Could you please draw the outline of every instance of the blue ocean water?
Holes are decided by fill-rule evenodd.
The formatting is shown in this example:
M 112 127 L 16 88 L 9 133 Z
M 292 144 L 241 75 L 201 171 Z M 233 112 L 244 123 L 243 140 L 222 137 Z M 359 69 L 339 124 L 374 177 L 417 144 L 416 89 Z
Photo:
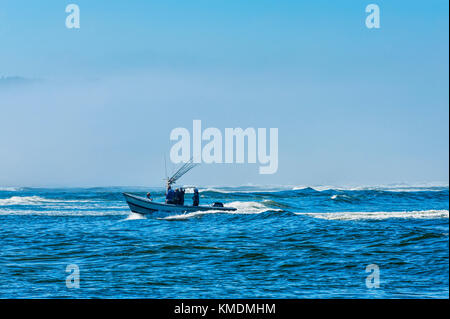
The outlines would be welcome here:
M 163 189 L 153 189 L 126 187 L 59 189 L 33 188 L 0 188 L 0 298 L 449 298 L 449 187 L 422 187 L 394 186 L 367 188 L 341 189 L 326 187 L 228 187 L 201 189 L 201 205 L 220 201 L 239 210 L 231 213 L 205 212 L 171 215 L 142 216 L 130 213 L 122 195 L 124 191 L 143 195 L 149 190 L 156 201 L 163 201 Z M 367 276 L 375 274 L 365 270 L 368 265 L 375 265 L 379 271 L 379 287 L 369 288 L 366 284 Z M 71 273 L 67 265 L 75 265 L 79 271 L 79 288 L 68 288 L 66 282 Z M 188 204 L 190 195 L 186 194 Z

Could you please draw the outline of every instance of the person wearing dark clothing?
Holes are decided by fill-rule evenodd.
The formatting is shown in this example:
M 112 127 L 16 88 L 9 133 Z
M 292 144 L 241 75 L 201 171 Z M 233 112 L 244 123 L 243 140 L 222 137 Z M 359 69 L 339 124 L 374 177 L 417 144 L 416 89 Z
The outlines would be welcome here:
M 174 200 L 175 194 L 173 190 L 170 185 L 169 185 L 167 189 L 166 196 L 166 204 L 174 204 Z
M 194 190 L 194 194 L 192 198 L 193 200 L 193 206 L 199 206 L 199 195 L 198 190 L 196 187 Z
M 183 188 L 180 188 L 180 205 L 184 205 L 184 201 L 185 191 Z
M 152 201 L 153 200 L 150 193 L 148 192 L 146 195 L 149 200 Z
M 180 205 L 180 194 L 181 196 L 180 189 L 178 188 L 176 188 L 174 194 L 174 202 L 176 205 Z

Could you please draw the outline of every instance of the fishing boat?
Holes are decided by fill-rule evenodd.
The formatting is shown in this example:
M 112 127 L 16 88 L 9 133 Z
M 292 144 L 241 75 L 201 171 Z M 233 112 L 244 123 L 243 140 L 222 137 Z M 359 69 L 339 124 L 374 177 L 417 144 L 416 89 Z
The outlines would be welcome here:
M 236 211 L 236 208 L 228 207 L 223 207 L 211 205 L 212 206 L 191 206 L 170 204 L 160 203 L 152 201 L 144 197 L 138 196 L 131 194 L 127 193 L 123 193 L 124 196 L 129 207 L 132 212 L 140 214 L 150 214 L 159 211 L 165 212 L 184 213 L 198 211 Z
M 155 202 L 148 198 L 128 193 L 123 193 L 126 201 L 129 207 L 132 212 L 144 215 L 154 213 L 158 211 L 162 212 L 185 213 L 199 211 L 236 211 L 236 208 L 230 207 L 224 207 L 222 203 L 216 202 L 209 206 L 189 206 Z M 166 186 L 168 187 L 174 184 L 180 178 L 197 165 L 192 159 L 185 163 L 169 178 L 167 178 Z

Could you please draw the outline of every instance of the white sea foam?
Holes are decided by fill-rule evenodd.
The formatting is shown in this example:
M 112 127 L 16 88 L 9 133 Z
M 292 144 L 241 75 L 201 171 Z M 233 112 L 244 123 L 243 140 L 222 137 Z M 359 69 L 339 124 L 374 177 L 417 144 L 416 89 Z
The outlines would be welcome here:
M 100 205 L 101 202 L 90 200 L 76 200 L 54 199 L 45 198 L 38 196 L 13 196 L 9 198 L 0 199 L 0 206 L 24 205 L 37 205 L 60 204 L 67 204 L 72 205 L 78 203 L 91 203 L 95 206 L 96 205 Z
M 265 192 L 276 192 L 290 190 L 302 190 L 310 188 L 317 191 L 338 190 L 344 191 L 367 190 L 376 190 L 398 192 L 430 191 L 434 191 L 449 187 L 449 183 L 439 182 L 433 183 L 422 183 L 408 184 L 404 183 L 383 185 L 385 184 L 375 185 L 339 185 L 341 186 L 333 185 L 292 185 L 254 186 L 250 187 L 246 186 L 234 187 L 227 187 L 213 186 L 199 189 L 199 192 L 209 192 L 207 191 L 222 193 L 242 193 Z
M 123 210 L 119 211 L 115 210 L 64 210 L 66 211 L 58 210 L 48 210 L 44 211 L 30 210 L 24 210 L 4 209 L 0 209 L 0 215 L 9 215 L 28 216 L 26 215 L 34 216 L 32 215 L 41 216 L 118 216 L 129 215 L 129 210 Z
M 200 188 L 199 191 L 200 193 L 205 192 L 214 192 L 226 194 L 241 193 L 258 193 L 262 192 L 267 193 L 274 193 L 288 190 L 292 190 L 291 186 L 251 186 L 228 187 L 224 187 L 222 188 L 218 186 L 216 187 L 212 187 Z
M 128 217 L 121 221 L 134 220 L 146 219 L 146 217 L 144 215 L 132 212 L 127 216 Z
M 351 198 L 351 197 L 344 194 L 335 194 L 331 196 L 330 199 L 337 200 L 341 199 L 342 200 L 350 200 Z
M 3 191 L 14 192 L 23 190 L 23 188 L 19 187 L 0 187 L 0 191 Z
M 344 186 L 328 185 L 317 185 L 309 186 L 301 185 L 292 187 L 292 190 L 302 190 L 307 188 L 311 188 L 317 191 L 336 190 L 348 191 L 363 190 L 375 190 L 397 192 L 406 192 L 429 191 L 434 191 L 449 187 L 449 183 L 439 182 L 433 183 L 426 183 L 408 184 L 370 185 L 353 186 L 351 185 Z
M 205 192 L 210 192 L 225 193 L 229 193 L 236 192 L 238 191 L 233 191 L 225 190 L 217 188 L 205 188 L 203 189 L 199 189 L 199 191 L 200 193 Z
M 0 206 L 19 205 L 38 205 L 44 202 L 49 202 L 49 200 L 45 200 L 44 198 L 37 196 L 23 196 L 25 197 L 19 196 L 11 196 L 13 197 L 2 199 L 0 199 Z
M 294 186 L 293 185 L 292 190 L 302 190 L 310 187 L 306 186 Z
M 230 213 L 241 214 L 257 214 L 265 212 L 270 210 L 271 211 L 283 211 L 279 209 L 274 209 L 267 206 L 260 202 L 256 202 L 252 201 L 250 202 L 238 201 L 234 201 L 236 202 L 231 202 L 224 205 L 226 207 L 233 207 L 237 209 L 237 210 Z
M 185 219 L 208 214 L 259 214 L 268 211 L 283 211 L 280 209 L 275 209 L 267 207 L 263 203 L 259 202 L 248 202 L 237 201 L 224 204 L 225 207 L 232 207 L 238 209 L 235 211 L 223 211 L 219 210 L 201 211 L 197 211 L 189 213 L 169 216 L 161 219 L 166 219 L 170 220 L 175 219 Z
M 158 218 L 160 219 L 169 220 L 180 220 L 187 219 L 203 215 L 207 214 L 224 213 L 223 211 L 216 211 L 210 210 L 212 211 L 197 211 L 184 214 L 173 215 L 162 218 Z
M 401 218 L 422 219 L 426 219 L 449 218 L 449 210 L 425 210 L 421 211 L 415 211 L 381 212 L 341 212 L 319 213 L 301 213 L 299 212 L 294 214 L 308 216 L 315 218 L 330 220 L 376 220 L 392 218 Z
M 213 192 L 225 194 L 242 193 L 251 193 L 265 191 L 262 189 L 255 189 L 251 190 L 239 189 L 230 189 L 212 188 L 206 188 L 202 189 L 199 189 L 200 194 L 201 193 L 206 192 Z

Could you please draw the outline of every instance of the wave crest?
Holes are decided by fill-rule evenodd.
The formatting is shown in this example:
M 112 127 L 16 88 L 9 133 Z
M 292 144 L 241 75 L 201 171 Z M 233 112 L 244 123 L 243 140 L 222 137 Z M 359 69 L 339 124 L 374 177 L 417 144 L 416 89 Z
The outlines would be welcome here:
M 301 215 L 316 218 L 330 220 L 378 220 L 392 218 L 401 218 L 408 219 L 406 218 L 417 219 L 426 219 L 449 218 L 449 210 L 424 210 L 422 211 L 414 211 L 392 212 L 340 212 L 318 213 L 301 213 L 297 212 L 296 215 Z
M 38 196 L 11 196 L 13 197 L 2 199 L 0 199 L 0 206 L 24 205 L 39 205 L 47 203 L 83 203 L 92 202 L 89 200 L 71 200 L 55 199 L 51 199 L 45 198 Z

